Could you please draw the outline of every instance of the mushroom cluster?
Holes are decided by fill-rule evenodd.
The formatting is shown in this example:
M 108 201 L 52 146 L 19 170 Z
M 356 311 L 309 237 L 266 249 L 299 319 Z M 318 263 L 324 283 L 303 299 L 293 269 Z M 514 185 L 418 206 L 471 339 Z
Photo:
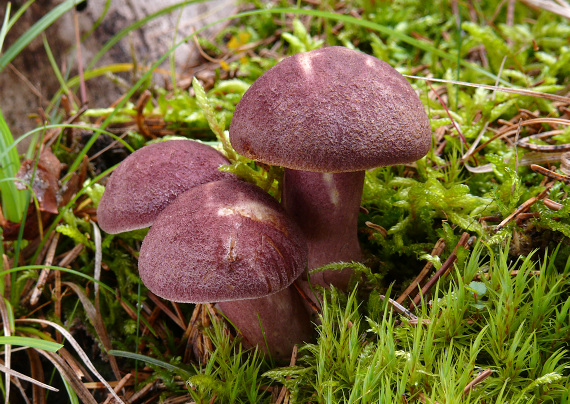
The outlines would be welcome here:
M 306 241 L 299 228 L 285 213 L 282 207 L 269 195 L 254 185 L 239 180 L 235 175 L 218 171 L 219 166 L 228 163 L 226 158 L 210 146 L 191 140 L 176 140 L 152 144 L 139 149 L 122 162 L 110 178 L 98 208 L 98 218 L 101 228 L 110 234 L 151 226 L 141 248 L 138 265 L 141 279 L 151 292 L 170 301 L 196 303 L 217 302 L 223 313 L 237 329 L 249 345 L 257 345 L 277 359 L 289 356 L 293 345 L 310 339 L 312 331 L 310 320 L 303 308 L 300 296 L 289 286 L 306 269 L 307 253 Z
M 259 188 L 217 169 L 228 161 L 214 149 L 191 140 L 169 141 L 146 146 L 129 156 L 111 176 L 98 209 L 99 222 L 104 231 L 113 233 L 151 226 L 140 251 L 139 270 L 144 284 L 158 296 L 178 302 L 215 302 L 248 342 L 277 357 L 287 357 L 294 344 L 310 339 L 312 332 L 309 316 L 299 295 L 290 285 L 297 280 L 306 292 L 310 291 L 309 279 L 300 279 L 308 264 L 310 270 L 333 262 L 359 261 L 362 255 L 357 236 L 357 221 L 365 173 L 370 168 L 415 161 L 427 153 L 431 142 L 430 124 L 422 103 L 406 79 L 386 63 L 373 57 L 342 47 L 328 47 L 288 57 L 263 74 L 246 92 L 237 106 L 230 127 L 230 140 L 235 150 L 248 158 L 267 164 L 285 167 L 282 205 Z M 334 285 L 344 290 L 352 273 L 348 270 L 319 272 L 311 276 L 310 282 L 323 286 Z
M 232 146 L 237 152 L 251 159 L 267 164 L 285 167 L 282 203 L 288 213 L 300 226 L 307 239 L 309 247 L 309 270 L 334 262 L 347 262 L 361 260 L 361 251 L 357 236 L 357 222 L 365 174 L 365 170 L 377 167 L 412 162 L 421 158 L 428 152 L 431 142 L 431 132 L 429 120 L 420 99 L 405 78 L 388 64 L 374 57 L 343 47 L 328 47 L 294 55 L 285 59 L 263 74 L 246 92 L 237 106 L 230 127 L 230 138 Z M 348 270 L 317 272 L 311 276 L 311 282 L 325 287 L 331 284 L 344 290 L 352 273 Z

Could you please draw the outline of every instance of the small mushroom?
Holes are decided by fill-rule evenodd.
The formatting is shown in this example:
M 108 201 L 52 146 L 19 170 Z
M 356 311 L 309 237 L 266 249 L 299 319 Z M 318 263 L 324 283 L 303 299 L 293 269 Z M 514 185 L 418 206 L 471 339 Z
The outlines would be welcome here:
M 282 358 L 289 356 L 294 344 L 310 339 L 312 331 L 310 320 L 299 294 L 288 286 L 306 269 L 307 247 L 300 229 L 286 214 L 278 202 L 255 185 L 235 180 L 222 180 L 195 187 L 179 196 L 159 214 L 143 242 L 139 258 L 139 273 L 144 284 L 155 294 L 170 301 L 197 303 L 218 302 L 221 310 L 241 333 L 249 344 L 258 346 L 275 357 Z
M 195 186 L 225 178 L 236 178 L 234 174 L 218 171 L 219 166 L 230 163 L 221 153 L 206 144 L 190 140 L 169 140 L 148 145 L 131 154 L 115 169 L 107 183 L 105 191 L 100 201 L 97 213 L 98 223 L 105 232 L 114 234 L 127 231 L 149 227 L 163 209 L 182 193 Z
M 284 166 L 283 206 L 301 227 L 309 243 L 309 269 L 315 268 L 332 262 L 361 260 L 361 251 L 357 236 L 357 222 L 365 171 L 375 167 L 412 162 L 427 154 L 431 141 L 430 124 L 423 105 L 407 80 L 387 63 L 368 55 L 342 47 L 328 47 L 288 57 L 263 74 L 246 92 L 237 106 L 230 127 L 231 144 L 237 152 L 261 163 Z M 330 284 L 345 289 L 351 274 L 351 270 L 318 272 L 311 277 L 311 282 L 324 286 Z

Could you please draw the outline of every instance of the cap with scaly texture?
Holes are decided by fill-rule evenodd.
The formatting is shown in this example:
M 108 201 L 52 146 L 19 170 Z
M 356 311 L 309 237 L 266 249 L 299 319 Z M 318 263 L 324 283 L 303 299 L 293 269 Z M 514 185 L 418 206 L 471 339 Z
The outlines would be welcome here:
M 190 140 L 171 140 L 148 145 L 134 152 L 122 162 L 112 174 L 99 204 L 97 214 L 98 222 L 103 230 L 113 234 L 151 226 L 158 214 L 180 194 L 197 185 L 226 178 L 236 178 L 234 174 L 222 172 L 217 169 L 222 165 L 230 163 L 220 152 L 205 144 Z
M 246 92 L 237 106 L 230 127 L 231 144 L 238 153 L 257 161 L 298 170 L 325 172 L 347 172 L 415 161 L 428 153 L 431 141 L 430 124 L 422 103 L 408 81 L 390 65 L 374 57 L 343 47 L 329 47 L 289 56 L 263 74 Z
M 298 226 L 289 219 L 278 202 L 255 185 L 236 180 L 222 180 L 198 186 L 182 194 L 159 215 L 144 240 L 140 252 L 138 265 L 142 282 L 156 295 L 172 301 L 198 303 L 227 301 L 257 298 L 275 293 L 287 287 L 306 269 L 307 257 L 307 244 Z

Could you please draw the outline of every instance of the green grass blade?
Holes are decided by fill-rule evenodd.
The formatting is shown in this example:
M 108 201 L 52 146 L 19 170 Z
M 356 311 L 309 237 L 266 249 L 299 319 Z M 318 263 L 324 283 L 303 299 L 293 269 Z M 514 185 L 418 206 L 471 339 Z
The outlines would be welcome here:
M 20 222 L 23 218 L 27 196 L 28 192 L 19 190 L 13 181 L 2 181 L 0 184 L 0 195 L 2 203 L 2 211 L 6 219 L 15 222 Z M 16 149 L 11 147 L 14 142 L 11 132 L 7 125 L 1 110 L 0 111 L 0 150 L 10 150 L 7 152 L 3 152 L 0 156 L 0 179 L 5 178 L 11 178 L 15 176 L 20 166 L 19 156 Z
M 114 356 L 123 357 L 140 361 L 144 362 L 161 367 L 168 370 L 184 375 L 187 378 L 193 375 L 186 370 L 163 361 L 157 360 L 157 359 L 140 354 L 117 350 L 111 350 L 107 353 Z
M 11 336 L 0 336 L 0 344 L 7 345 L 14 345 L 27 347 L 40 349 L 51 352 L 56 352 L 63 347 L 63 344 L 56 343 L 54 342 L 31 337 Z
M 6 6 L 4 20 L 2 24 L 2 26 L 0 30 L 0 52 L 1 52 L 5 38 L 9 29 L 9 17 L 11 9 L 11 3 L 8 3 Z
M 7 26 L 7 30 L 10 30 L 12 27 L 26 10 L 36 1 L 34 0 L 28 0 L 26 3 L 19 7 L 18 8 L 13 16 L 9 21 Z
M 80 404 L 79 398 L 68 381 L 64 378 L 62 376 L 62 382 L 63 382 L 67 392 L 69 400 L 69 403 L 74 404 Z
M 42 38 L 44 46 L 45 51 L 53 71 L 60 85 L 60 87 L 65 94 L 70 94 L 69 88 L 68 88 L 66 83 L 61 72 L 49 45 L 46 35 L 42 33 Z M 73 99 L 71 96 L 70 101 L 75 104 Z M 74 109 L 78 107 L 74 105 Z
M 75 6 L 80 0 L 67 0 L 54 8 L 34 24 L 28 31 L 18 38 L 11 47 L 7 49 L 5 53 L 0 58 L 0 72 L 2 72 L 7 65 L 35 38 L 64 14 Z

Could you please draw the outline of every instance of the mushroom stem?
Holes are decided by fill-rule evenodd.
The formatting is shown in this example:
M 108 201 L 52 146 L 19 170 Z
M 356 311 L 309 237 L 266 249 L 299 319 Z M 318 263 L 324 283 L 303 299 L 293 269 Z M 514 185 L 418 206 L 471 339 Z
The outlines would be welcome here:
M 282 203 L 291 218 L 296 221 L 307 239 L 309 252 L 309 269 L 313 269 L 330 263 L 343 261 L 347 262 L 361 260 L 361 250 L 357 236 L 357 222 L 364 180 L 365 172 L 361 171 L 338 173 L 322 173 L 285 169 Z M 346 269 L 341 271 L 324 271 L 311 275 L 311 283 L 326 287 L 331 284 L 345 291 L 353 271 Z
M 275 359 L 286 359 L 290 357 L 294 345 L 312 340 L 313 328 L 308 314 L 305 310 L 299 294 L 291 286 L 279 292 L 262 298 L 219 302 L 218 306 L 224 315 L 228 318 L 243 337 L 247 345 L 259 347 L 262 352 L 268 353 Z

